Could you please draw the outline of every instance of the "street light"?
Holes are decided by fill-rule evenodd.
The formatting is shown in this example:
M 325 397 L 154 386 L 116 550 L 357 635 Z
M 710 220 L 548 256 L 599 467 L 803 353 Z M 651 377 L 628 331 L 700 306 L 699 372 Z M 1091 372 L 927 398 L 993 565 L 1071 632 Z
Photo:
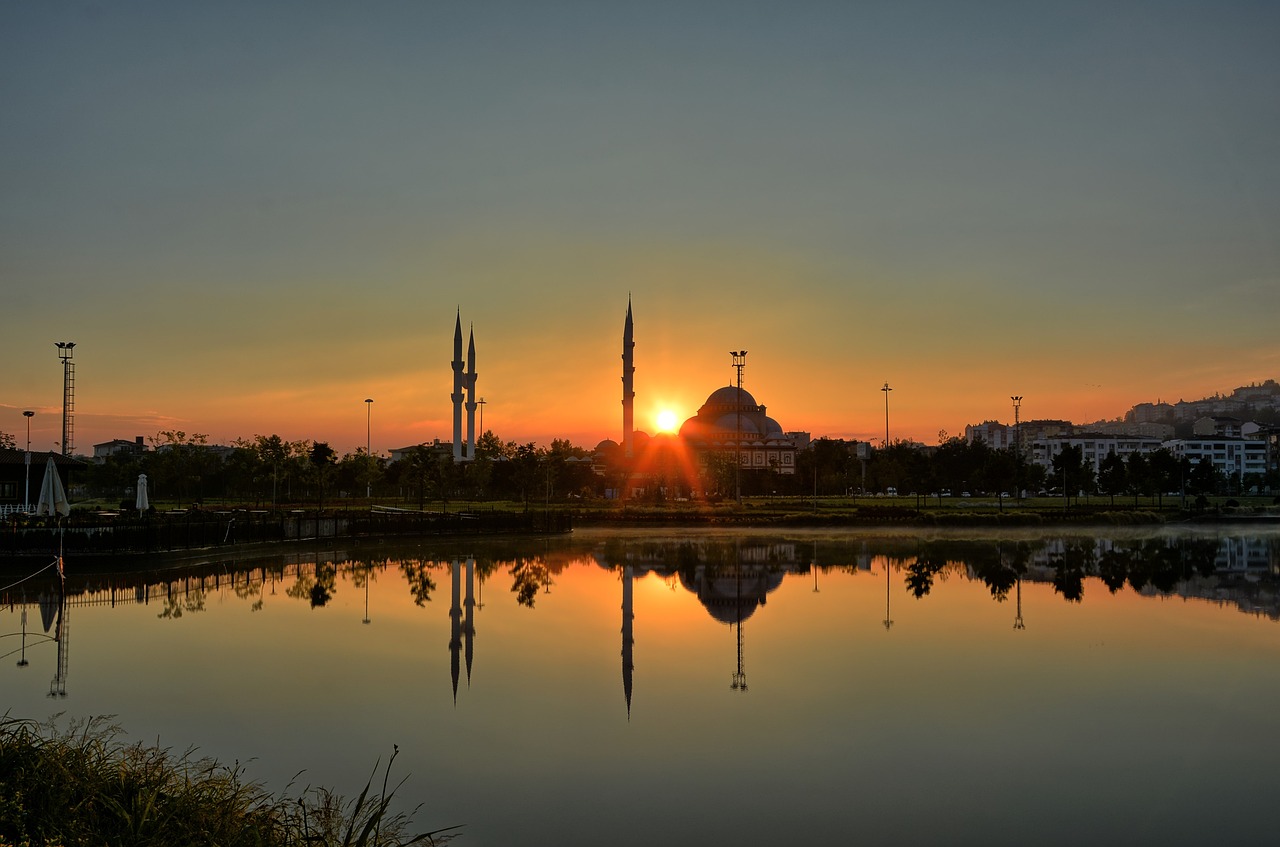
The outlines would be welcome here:
M 880 390 L 885 393 L 885 416 L 886 424 L 884 444 L 886 449 L 889 445 L 889 392 L 893 390 L 886 381 Z
M 1021 500 L 1020 477 L 1020 467 L 1022 456 L 1020 437 L 1020 421 L 1019 416 L 1022 397 L 1023 396 L 1019 395 L 1010 397 L 1013 405 L 1015 420 L 1015 431 L 1014 435 L 1015 453 L 1015 497 Z
M 479 406 L 480 414 L 480 432 L 482 437 L 485 431 L 483 422 L 484 410 L 484 406 L 486 405 L 486 401 L 484 397 L 480 397 L 477 401 L 477 405 Z
M 372 463 L 371 450 L 371 406 L 373 401 L 370 397 L 365 400 L 367 411 L 367 428 L 366 461 L 368 470 L 366 498 L 371 498 Z
M 28 510 L 30 505 L 29 490 L 29 483 L 31 459 L 31 454 L 30 445 L 31 441 L 30 434 L 31 418 L 35 415 L 35 411 L 27 410 L 22 413 L 26 419 L 27 427 L 27 437 L 26 442 L 25 465 L 24 508 Z

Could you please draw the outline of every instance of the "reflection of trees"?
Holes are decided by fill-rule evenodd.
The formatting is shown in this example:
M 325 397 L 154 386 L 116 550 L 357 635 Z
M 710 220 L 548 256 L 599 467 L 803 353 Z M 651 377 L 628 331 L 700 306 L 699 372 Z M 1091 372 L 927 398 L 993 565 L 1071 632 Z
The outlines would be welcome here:
M 401 562 L 399 567 L 408 584 L 410 593 L 414 600 L 415 605 L 424 606 L 431 600 L 431 593 L 437 588 L 431 576 L 428 563 L 418 560 L 407 560 Z
M 536 559 L 528 558 L 520 558 L 513 565 L 510 572 L 513 578 L 512 592 L 516 594 L 517 604 L 531 608 L 534 608 L 537 592 L 542 588 L 550 586 L 551 582 L 550 574 L 545 564 Z
M 1083 597 L 1083 579 L 1096 565 L 1095 543 L 1091 540 L 1069 540 L 1064 542 L 1062 552 L 1053 564 L 1055 572 L 1052 581 L 1055 590 L 1070 602 L 1080 602 Z
M 201 589 L 190 592 L 185 592 L 181 595 L 171 592 L 165 597 L 164 607 L 157 616 L 160 619 L 177 619 L 182 617 L 184 613 L 193 613 L 205 610 L 205 592 Z
M 939 543 L 927 543 L 922 545 L 914 560 L 905 569 L 905 582 L 908 589 L 917 599 L 929 594 L 937 575 L 946 568 L 948 557 Z
M 323 565 L 317 565 L 315 583 L 310 587 L 309 596 L 311 608 L 323 607 L 331 600 L 336 590 L 336 580 L 337 568 L 331 564 Z

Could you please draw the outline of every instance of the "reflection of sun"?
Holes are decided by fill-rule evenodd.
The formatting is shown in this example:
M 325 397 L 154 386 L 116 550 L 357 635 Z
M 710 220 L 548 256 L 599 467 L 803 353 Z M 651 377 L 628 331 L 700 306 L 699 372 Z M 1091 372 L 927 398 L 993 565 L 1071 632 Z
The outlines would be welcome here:
M 663 409 L 657 413 L 656 419 L 657 429 L 663 432 L 673 432 L 677 429 L 678 419 L 676 413 L 669 409 Z

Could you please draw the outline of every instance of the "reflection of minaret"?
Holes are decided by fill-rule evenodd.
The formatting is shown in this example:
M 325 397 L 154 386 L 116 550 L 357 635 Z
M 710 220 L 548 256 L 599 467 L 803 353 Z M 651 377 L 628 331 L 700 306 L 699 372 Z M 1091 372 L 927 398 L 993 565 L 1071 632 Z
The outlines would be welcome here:
M 57 646 L 57 661 L 55 675 L 50 684 L 49 697 L 66 697 L 66 677 L 68 669 L 68 653 L 69 647 L 67 609 L 66 599 L 64 594 L 59 601 L 57 623 L 55 633 L 55 639 Z
M 622 375 L 623 437 L 624 455 L 628 458 L 633 457 L 634 451 L 633 435 L 634 427 L 634 353 L 633 324 L 631 302 L 629 295 L 627 312 L 624 327 L 624 333 L 622 349 Z
M 463 460 L 462 445 L 462 411 L 464 396 L 463 392 L 465 383 L 464 366 L 462 355 L 462 335 L 459 310 L 456 316 L 453 346 L 453 359 L 452 363 L 453 377 L 453 391 L 451 395 L 451 399 L 453 406 L 453 459 L 455 463 Z
M 746 692 L 748 688 L 745 673 L 743 649 L 743 622 L 744 618 L 741 591 L 741 572 L 743 565 L 739 555 L 735 564 L 737 597 L 736 610 L 737 669 L 732 678 L 731 685 L 731 690 Z
M 451 635 L 449 646 L 451 657 L 451 673 L 453 697 L 456 704 L 460 670 L 460 652 L 462 644 L 461 631 L 461 621 L 462 613 L 460 605 L 461 583 L 461 565 L 456 558 L 451 565 L 451 596 L 452 602 L 450 611 L 451 625 Z
M 472 461 L 475 457 L 476 431 L 476 416 L 477 402 L 475 396 L 475 389 L 477 378 L 475 367 L 475 355 L 474 332 L 473 326 L 469 331 L 467 358 L 467 372 L 465 376 L 467 423 L 467 447 L 466 458 Z
M 894 623 L 891 618 L 890 611 L 890 562 L 887 554 L 884 559 L 886 575 L 886 617 L 883 623 L 886 630 L 890 629 Z
M 474 623 L 474 610 L 476 605 L 474 597 L 475 573 L 475 562 L 474 557 L 468 557 L 466 565 L 466 589 L 464 605 L 465 613 L 463 624 L 463 632 L 465 639 L 465 660 L 468 685 L 470 685 L 473 658 L 474 636 L 475 632 Z
M 633 618 L 633 567 L 628 564 L 623 567 L 622 592 L 622 670 L 624 694 L 627 707 L 628 721 L 630 717 L 633 685 Z
M 1016 615 L 1014 625 L 1014 630 L 1021 630 L 1025 629 L 1025 625 L 1023 619 L 1021 607 L 1021 575 L 1016 576 Z

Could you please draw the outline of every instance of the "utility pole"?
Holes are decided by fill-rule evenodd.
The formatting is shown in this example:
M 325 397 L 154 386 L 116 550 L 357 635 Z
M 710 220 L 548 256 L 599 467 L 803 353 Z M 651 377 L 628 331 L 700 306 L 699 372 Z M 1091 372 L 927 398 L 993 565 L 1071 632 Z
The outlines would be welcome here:
M 881 390 L 885 395 L 885 433 L 884 446 L 886 449 L 889 445 L 889 393 L 893 390 L 886 381 Z

